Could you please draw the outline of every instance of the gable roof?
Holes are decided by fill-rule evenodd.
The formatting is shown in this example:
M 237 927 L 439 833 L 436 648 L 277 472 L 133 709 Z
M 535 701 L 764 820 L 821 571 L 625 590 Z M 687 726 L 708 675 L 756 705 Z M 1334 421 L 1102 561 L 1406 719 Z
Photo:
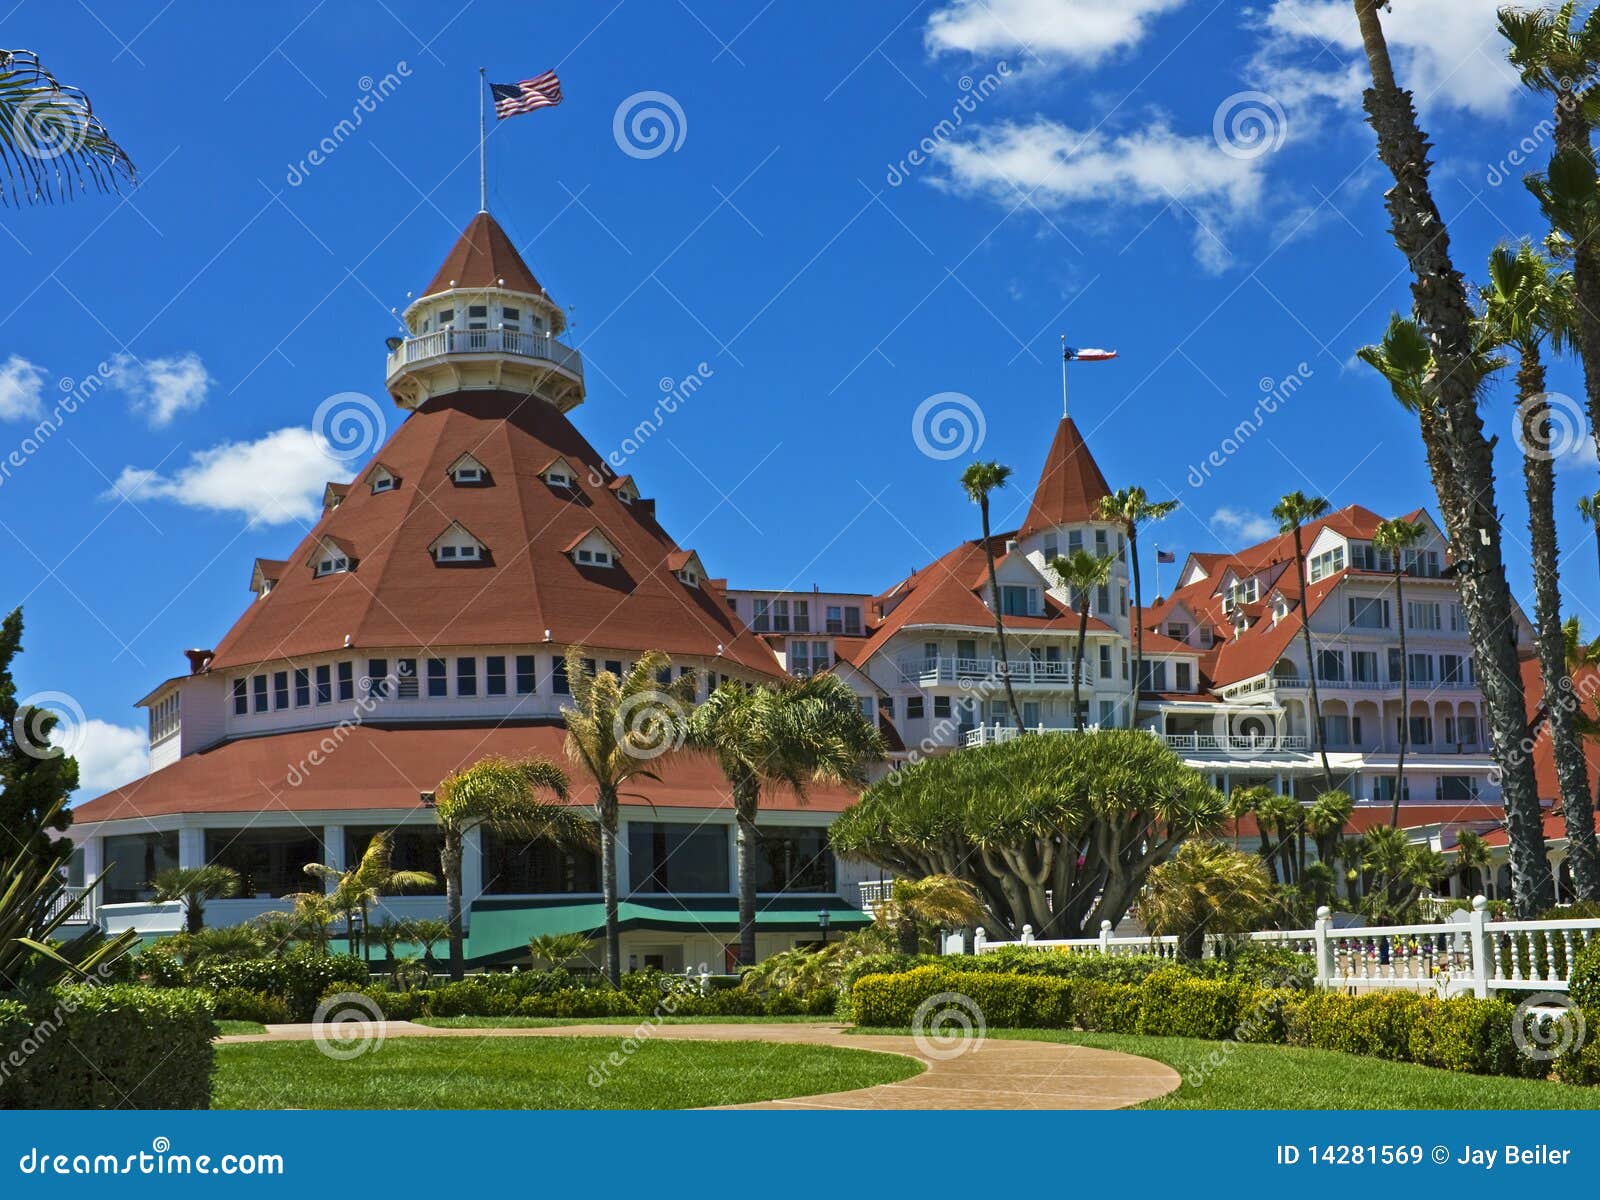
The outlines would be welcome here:
M 420 295 L 428 295 L 456 288 L 482 288 L 503 286 L 511 290 L 542 295 L 542 288 L 501 226 L 486 212 L 479 212 L 468 225 L 444 260 L 434 278 Z
M 1094 521 L 1096 507 L 1100 499 L 1111 494 L 1106 481 L 1071 417 L 1062 417 L 1045 460 L 1027 517 L 1019 532 L 1024 535 L 1057 525 Z

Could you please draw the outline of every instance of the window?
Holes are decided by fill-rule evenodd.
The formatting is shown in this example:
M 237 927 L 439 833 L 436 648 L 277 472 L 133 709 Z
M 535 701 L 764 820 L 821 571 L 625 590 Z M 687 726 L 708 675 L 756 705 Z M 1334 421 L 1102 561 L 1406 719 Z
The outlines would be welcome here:
M 289 680 L 289 674 L 286 670 L 273 673 L 273 690 L 274 708 L 280 710 L 288 708 L 290 703 Z
M 467 312 L 469 329 L 483 329 L 487 327 L 488 305 L 477 304 L 468 306 Z
M 1188 692 L 1192 690 L 1192 665 L 1186 662 L 1175 663 L 1175 689 L 1180 692 Z
M 613 557 L 609 551 L 602 549 L 592 549 L 581 548 L 576 551 L 576 558 L 579 563 L 601 566 L 611 566 L 613 562 Z
M 1142 691 L 1163 692 L 1167 690 L 1167 677 L 1165 661 L 1147 661 L 1141 663 L 1141 678 L 1140 687 Z
M 1338 746 L 1350 746 L 1350 718 L 1345 715 L 1327 715 L 1320 718 L 1319 722 L 1323 740 L 1326 744 Z
M 1003 615 L 1024 616 L 1031 612 L 1029 587 L 1006 585 L 1001 588 L 1001 605 Z
M 1403 676 L 1404 666 L 1400 651 L 1397 647 L 1389 647 L 1387 653 L 1388 682 L 1399 683 Z
M 1467 629 L 1461 605 L 1457 603 L 1452 603 L 1448 605 L 1449 615 L 1449 629 L 1454 632 L 1459 632 Z
M 235 715 L 245 715 L 248 711 L 247 682 L 243 677 L 232 680 L 233 711 Z
M 924 698 L 919 695 L 906 698 L 906 720 L 919 720 L 924 719 Z
M 1100 677 L 1106 679 L 1111 678 L 1113 673 L 1112 648 L 1109 644 L 1101 644 L 1098 652 Z
M 1436 603 L 1416 601 L 1408 601 L 1407 606 L 1409 627 L 1418 630 L 1437 630 L 1441 628 L 1440 613 L 1440 605 Z
M 502 322 L 510 327 L 518 327 L 520 323 L 521 317 L 520 308 L 502 305 L 501 310 Z
M 1121 676 L 1124 681 L 1128 681 L 1130 677 L 1128 648 L 1123 647 L 1121 651 Z
M 348 560 L 345 556 L 330 554 L 318 562 L 315 573 L 319 577 L 335 573 L 342 573 L 348 571 Z
M 623 665 L 621 661 L 617 660 L 606 660 L 604 666 L 605 671 L 619 678 L 620 679 L 624 674 Z
M 230 868 L 238 873 L 240 880 L 238 898 L 278 898 L 294 892 L 304 891 L 307 885 L 303 867 L 306 862 L 318 862 L 326 859 L 319 828 L 297 829 L 213 829 L 204 831 L 205 856 L 208 863 Z
M 796 640 L 789 643 L 787 659 L 787 665 L 790 673 L 798 677 L 805 677 L 809 675 L 811 670 L 809 653 L 810 643 L 804 640 Z
M 1109 550 L 1108 535 L 1106 530 L 1097 528 L 1094 532 L 1095 546 L 1095 552 L 1097 556 L 1104 557 L 1108 556 Z
M 1094 612 L 1102 616 L 1110 612 L 1110 592 L 1108 584 L 1098 585 Z
M 574 483 L 573 477 L 564 465 L 556 465 L 548 469 L 544 477 L 547 484 L 553 487 L 572 488 Z
M 485 829 L 483 841 L 485 891 L 491 894 L 595 894 L 601 891 L 599 857 L 594 850 L 567 850 L 546 839 L 529 842 L 505 837 Z
M 518 655 L 515 661 L 515 683 L 517 695 L 524 695 L 533 694 L 536 690 L 536 658 L 532 655 Z
M 1437 578 L 1440 573 L 1440 561 L 1438 552 L 1430 550 L 1407 550 L 1404 554 L 1404 568 L 1407 574 L 1418 577 Z
M 109 864 L 102 887 L 103 900 L 108 903 L 122 903 L 147 900 L 153 895 L 148 882 L 161 870 L 178 867 L 178 834 L 176 830 L 167 832 L 143 833 L 104 837 L 103 842 L 104 861 Z
M 417 674 L 417 660 L 413 658 L 396 659 L 395 670 L 397 696 L 401 699 L 417 699 L 419 695 L 419 682 Z
M 1357 651 L 1350 652 L 1351 679 L 1358 682 L 1379 683 L 1377 651 Z
M 344 845 L 344 862 L 350 864 L 360 863 L 373 838 L 383 833 L 388 833 L 391 853 L 391 866 L 396 870 L 423 871 L 433 875 L 436 882 L 431 885 L 406 888 L 406 895 L 444 895 L 443 874 L 441 860 L 441 835 L 437 828 L 408 826 L 390 829 L 380 826 L 354 826 L 345 828 Z
M 316 703 L 320 705 L 330 703 L 332 699 L 331 666 L 324 664 L 316 667 Z
M 771 619 L 773 632 L 784 633 L 789 632 L 789 605 L 787 599 L 776 599 L 771 602 Z
M 1045 535 L 1043 542 L 1043 555 L 1047 564 L 1059 555 L 1059 542 L 1057 536 L 1053 533 Z
M 1350 597 L 1348 601 L 1348 624 L 1354 628 L 1383 629 L 1389 627 L 1389 606 L 1387 600 L 1373 597 Z
M 727 825 L 630 821 L 628 825 L 629 870 L 635 892 L 647 893 L 728 893 L 730 886 L 729 874 L 728 829 Z
M 506 658 L 502 656 L 485 656 L 485 694 L 492 696 L 505 695 L 507 690 L 506 665 Z
M 445 660 L 440 658 L 430 658 L 427 662 L 427 695 L 431 698 L 439 698 L 448 696 L 447 665 Z
M 153 744 L 178 732 L 180 726 L 179 717 L 179 698 L 176 692 L 148 708 L 148 734 L 150 743 Z
M 1410 744 L 1422 746 L 1431 745 L 1433 741 L 1433 725 L 1431 717 L 1421 716 L 1414 716 L 1409 719 L 1408 728 L 1408 739 Z
M 294 670 L 294 702 L 296 707 L 308 707 L 311 702 L 310 677 L 308 669 L 299 668 Z
M 1317 676 L 1319 680 L 1330 681 L 1343 681 L 1345 677 L 1343 656 L 1341 652 L 1336 650 L 1322 649 L 1317 651 Z
M 437 324 L 440 330 L 453 323 L 455 318 L 455 313 L 453 308 L 445 308 L 440 311 L 437 316 Z
M 563 695 L 570 694 L 570 686 L 565 659 L 557 656 L 553 659 L 552 672 L 552 693 Z
M 826 607 L 825 624 L 825 632 L 838 634 L 844 632 L 843 617 L 843 606 L 831 605 Z M 760 623 L 763 618 L 764 602 L 756 600 L 757 623 L 755 627 L 758 632 L 763 631 L 765 627 Z
M 1439 776 L 1439 799 L 1445 801 L 1466 801 L 1475 800 L 1479 794 L 1475 777 L 1452 775 Z
M 856 606 L 844 606 L 844 633 L 857 636 L 861 631 L 861 609 Z
M 880 697 L 878 701 L 878 713 L 881 718 L 893 721 L 894 717 L 894 702 L 892 697 Z
M 395 489 L 397 481 L 394 476 L 386 472 L 380 472 L 373 480 L 371 489 L 374 494 L 384 493 Z
M 1187 642 L 1189 634 L 1189 625 L 1184 622 L 1169 622 L 1166 627 L 1166 636 L 1176 641 Z
M 1345 568 L 1345 549 L 1342 544 L 1310 559 L 1308 576 L 1309 582 L 1315 582 L 1339 572 Z
M 1456 654 L 1441 654 L 1439 658 L 1440 682 L 1447 684 L 1467 684 L 1473 681 L 1471 662 L 1469 658 Z
M 759 893 L 795 892 L 830 893 L 835 887 L 834 857 L 829 847 L 826 827 L 787 827 L 757 828 L 756 888 Z
M 769 601 L 763 598 L 756 598 L 753 602 L 754 608 L 753 629 L 757 632 L 770 632 Z
M 1070 530 L 1068 533 L 1068 555 L 1083 550 L 1083 534 L 1081 530 Z
M 341 702 L 354 699 L 353 662 L 345 661 L 337 664 L 338 698 Z
M 951 698 L 943 695 L 936 695 L 933 699 L 933 714 L 935 719 L 947 719 L 951 717 Z
M 373 658 L 367 661 L 366 689 L 369 696 L 382 699 L 389 695 L 389 667 L 387 659 Z
M 471 697 L 477 695 L 477 666 L 475 657 L 457 657 L 456 662 L 456 696 L 461 697 Z
M 1434 681 L 1432 655 L 1424 653 L 1414 653 L 1407 656 L 1408 678 L 1411 683 L 1427 684 Z

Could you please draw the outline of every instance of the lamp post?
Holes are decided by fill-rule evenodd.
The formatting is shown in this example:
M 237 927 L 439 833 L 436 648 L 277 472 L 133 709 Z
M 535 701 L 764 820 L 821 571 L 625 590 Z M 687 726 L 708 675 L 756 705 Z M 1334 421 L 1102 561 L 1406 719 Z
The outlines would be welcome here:
M 349 946 L 349 952 L 353 956 L 359 953 L 358 944 L 364 948 L 364 924 L 361 911 L 353 909 L 347 915 L 347 939 Z
M 831 911 L 825 908 L 818 910 L 817 916 L 822 935 L 822 945 L 826 947 L 831 919 Z

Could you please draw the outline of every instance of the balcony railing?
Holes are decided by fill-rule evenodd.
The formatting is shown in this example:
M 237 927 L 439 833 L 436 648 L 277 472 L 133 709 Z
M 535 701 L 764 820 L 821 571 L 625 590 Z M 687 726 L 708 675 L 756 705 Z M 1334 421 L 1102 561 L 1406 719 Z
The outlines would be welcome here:
M 1317 683 L 1319 691 L 1351 690 L 1398 693 L 1401 686 L 1400 680 L 1378 681 L 1318 678 Z M 1407 685 L 1410 689 L 1423 689 L 1429 691 L 1478 691 L 1480 686 L 1478 682 L 1465 680 L 1432 680 L 1410 679 Z M 1272 677 L 1269 686 L 1287 690 L 1306 690 L 1309 685 L 1308 680 L 1302 677 Z
M 581 353 L 544 334 L 506 328 L 480 329 L 460 329 L 450 328 L 426 333 L 407 338 L 388 357 L 388 371 L 391 376 L 404 365 L 455 354 L 505 355 L 547 361 L 579 378 L 583 375 Z
M 1230 736 L 1194 733 L 1162 733 L 1150 731 L 1174 750 L 1203 754 L 1220 754 L 1298 751 L 1308 749 L 1308 738 L 1301 734 L 1249 736 Z M 1019 736 L 1019 728 L 1009 725 L 992 724 L 976 726 L 963 734 L 963 746 L 970 748 L 1007 742 Z M 1030 734 L 1079 732 L 1071 727 L 1053 727 L 1041 725 L 1027 728 Z M 1087 725 L 1083 732 L 1097 731 L 1099 725 Z
M 923 686 L 954 684 L 991 679 L 999 684 L 1008 676 L 1014 685 L 1035 686 L 1072 686 L 1074 682 L 1073 663 L 1058 661 L 1043 661 L 1026 658 L 1014 659 L 1007 663 L 991 658 L 932 657 L 926 658 L 912 657 L 900 660 L 899 668 L 904 680 Z M 1089 686 L 1093 681 L 1092 672 L 1085 670 L 1082 683 Z
M 93 923 L 95 919 L 95 898 L 91 889 L 70 886 L 63 889 L 55 898 L 44 915 L 46 920 L 53 919 L 80 898 L 84 897 L 83 902 L 69 920 L 68 924 Z

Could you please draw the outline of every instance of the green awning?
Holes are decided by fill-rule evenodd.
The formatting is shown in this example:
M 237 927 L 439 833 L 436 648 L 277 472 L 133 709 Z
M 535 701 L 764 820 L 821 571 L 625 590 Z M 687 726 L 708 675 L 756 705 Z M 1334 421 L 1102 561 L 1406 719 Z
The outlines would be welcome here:
M 517 899 L 480 898 L 471 905 L 466 958 L 475 965 L 513 961 L 526 955 L 528 941 L 533 936 L 578 933 L 600 934 L 604 927 L 604 904 L 598 901 L 567 903 Z M 661 898 L 650 903 L 623 900 L 619 905 L 619 920 L 622 931 L 649 929 L 683 932 L 736 933 L 739 927 L 737 901 Z M 761 901 L 757 911 L 757 929 L 763 932 L 819 932 L 818 912 L 825 909 L 830 913 L 830 930 L 848 930 L 872 923 L 872 916 L 835 897 L 785 898 Z

